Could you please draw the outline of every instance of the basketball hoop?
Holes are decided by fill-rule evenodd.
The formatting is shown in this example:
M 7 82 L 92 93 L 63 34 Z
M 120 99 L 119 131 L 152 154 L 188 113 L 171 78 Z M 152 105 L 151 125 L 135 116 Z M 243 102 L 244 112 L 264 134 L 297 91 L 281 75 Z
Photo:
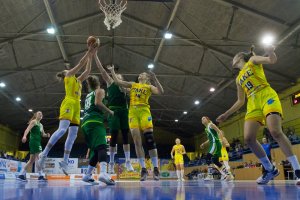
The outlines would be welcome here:
M 122 23 L 121 16 L 122 12 L 128 7 L 126 7 L 127 3 L 127 0 L 99 0 L 99 6 L 105 15 L 104 25 L 105 24 L 107 28 L 107 30 L 114 29 Z

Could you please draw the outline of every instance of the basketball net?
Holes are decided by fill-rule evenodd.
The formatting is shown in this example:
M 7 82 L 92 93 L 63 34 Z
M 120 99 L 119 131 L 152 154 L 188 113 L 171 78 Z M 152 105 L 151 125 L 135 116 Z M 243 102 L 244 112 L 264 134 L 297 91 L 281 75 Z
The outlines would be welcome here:
M 107 29 L 107 30 L 114 29 L 122 23 L 121 16 L 122 12 L 128 7 L 126 7 L 127 3 L 127 0 L 99 0 L 99 6 L 105 15 L 104 24 L 106 25 Z

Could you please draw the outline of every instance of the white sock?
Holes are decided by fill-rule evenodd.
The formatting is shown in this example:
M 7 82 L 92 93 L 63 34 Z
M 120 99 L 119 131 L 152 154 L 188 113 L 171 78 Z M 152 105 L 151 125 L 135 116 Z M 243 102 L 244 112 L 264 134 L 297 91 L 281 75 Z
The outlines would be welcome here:
M 65 152 L 70 152 L 68 153 L 64 153 L 64 161 L 68 163 L 68 161 L 72 147 L 77 136 L 78 130 L 78 126 L 70 126 L 69 129 L 68 135 L 67 139 L 65 143 Z
M 181 170 L 181 177 L 183 180 L 184 176 L 184 170 Z
M 124 151 L 126 161 L 130 161 L 130 151 Z
M 288 160 L 291 164 L 294 170 L 299 170 L 300 168 L 300 166 L 296 155 L 292 155 L 294 156 L 287 157 Z
M 107 163 L 105 162 L 100 162 L 100 174 L 106 174 L 107 172 Z
M 177 176 L 179 180 L 181 177 L 180 173 L 181 171 L 180 170 L 176 170 Z
M 260 158 L 259 159 L 264 167 L 267 171 L 272 171 L 273 170 L 273 166 L 267 156 Z
M 115 152 L 113 151 L 109 151 L 110 155 L 110 163 L 114 163 Z
M 138 158 L 140 164 L 142 168 L 146 168 L 145 163 L 145 159 L 143 158 Z
M 86 174 L 90 175 L 90 173 L 91 175 L 95 167 L 88 165 L 88 168 Z
M 38 171 L 39 176 L 43 176 L 41 169 L 40 171 Z
M 26 175 L 26 170 L 23 168 L 20 173 L 22 175 Z
M 151 157 L 151 160 L 154 167 L 158 167 L 158 157 Z

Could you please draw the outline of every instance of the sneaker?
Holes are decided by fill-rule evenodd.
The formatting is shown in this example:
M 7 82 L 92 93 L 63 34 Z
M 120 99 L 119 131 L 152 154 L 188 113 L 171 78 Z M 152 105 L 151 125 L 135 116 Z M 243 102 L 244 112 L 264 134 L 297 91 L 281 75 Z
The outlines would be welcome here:
M 230 182 L 234 180 L 234 176 L 230 173 L 231 174 L 227 174 L 227 176 L 225 180 L 229 182 Z
M 20 181 L 27 182 L 26 175 L 19 175 L 18 177 L 17 175 L 17 180 Z
M 108 170 L 109 175 L 110 174 L 114 174 L 115 173 L 114 170 L 114 163 L 110 162 L 109 161 Z
M 154 180 L 158 181 L 160 178 L 160 174 L 158 168 L 159 167 L 154 167 L 153 174 L 153 176 Z
M 140 181 L 145 181 L 147 178 L 148 173 L 146 168 L 142 168 L 141 172 L 141 176 Z
M 213 175 L 209 174 L 204 178 L 204 181 L 209 181 L 214 180 Z
M 296 185 L 300 185 L 300 170 L 298 169 L 299 170 L 295 170 L 295 173 L 294 171 L 296 178 Z
M 219 180 L 224 181 L 226 180 L 228 175 L 226 174 L 222 174 L 221 177 L 222 178 Z
M 183 178 L 181 178 L 181 181 L 184 182 L 186 180 Z
M 61 169 L 66 176 L 68 176 L 67 170 L 68 166 L 68 163 L 64 161 L 60 161 L 59 164 L 60 169 Z
M 279 175 L 279 171 L 274 165 L 272 171 L 265 171 L 262 176 L 258 178 L 256 182 L 259 184 L 266 184 L 271 180 Z
M 92 185 L 98 185 L 100 184 L 96 182 L 92 177 L 92 175 L 84 175 L 82 179 L 82 181 L 83 181 Z
M 132 172 L 134 171 L 133 166 L 132 166 L 130 161 L 126 161 L 125 163 L 126 169 L 127 171 Z
M 44 167 L 45 161 L 45 160 L 47 157 L 48 156 L 44 156 L 41 152 L 39 155 L 38 166 L 39 169 L 40 167 L 40 170 L 43 170 L 45 166 Z
M 176 180 L 179 182 L 182 180 L 179 178 Z
M 48 179 L 47 179 L 43 176 L 39 176 L 38 179 L 38 181 L 48 181 Z
M 107 185 L 115 185 L 115 181 L 112 179 L 110 177 L 107 173 L 100 173 L 99 180 L 100 181 L 106 184 Z

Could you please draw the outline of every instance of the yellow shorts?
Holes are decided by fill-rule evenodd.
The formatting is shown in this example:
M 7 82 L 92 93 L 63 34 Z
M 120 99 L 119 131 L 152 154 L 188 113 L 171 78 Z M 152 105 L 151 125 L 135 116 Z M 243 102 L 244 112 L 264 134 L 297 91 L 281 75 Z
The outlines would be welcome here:
M 130 106 L 129 113 L 129 125 L 130 129 L 138 128 L 139 129 L 143 130 L 153 128 L 151 112 L 148 106 Z
M 275 112 L 281 114 L 282 117 L 283 113 L 282 115 L 282 109 L 280 101 L 278 96 L 276 92 L 270 87 L 267 87 L 249 97 L 248 96 L 247 108 L 247 112 L 245 118 L 245 120 L 254 120 L 260 122 L 261 124 L 265 124 L 265 120 L 267 115 L 270 113 Z
M 59 118 L 60 120 L 64 119 L 65 120 L 69 120 L 70 122 L 70 123 L 79 125 L 80 123 L 80 101 L 78 100 L 73 99 L 69 98 L 65 98 L 62 103 L 60 109 L 60 114 Z
M 182 155 L 175 155 L 174 158 L 174 164 L 177 165 L 181 165 L 182 164 L 183 166 L 184 162 L 183 157 Z
M 222 157 L 219 158 L 219 161 L 229 161 L 229 158 L 227 150 L 222 148 L 221 153 Z

